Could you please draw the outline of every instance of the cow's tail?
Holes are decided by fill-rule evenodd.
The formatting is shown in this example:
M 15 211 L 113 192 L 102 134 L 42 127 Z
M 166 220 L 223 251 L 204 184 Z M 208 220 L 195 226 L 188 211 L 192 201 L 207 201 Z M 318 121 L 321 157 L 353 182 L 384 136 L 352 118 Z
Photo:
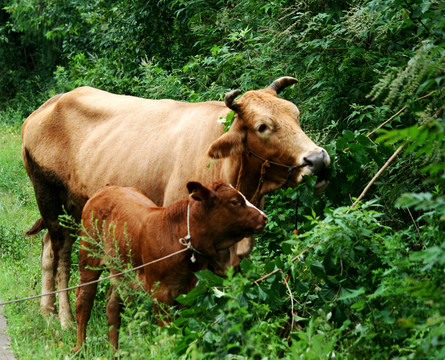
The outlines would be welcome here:
M 47 228 L 44 222 L 43 218 L 39 218 L 35 223 L 25 234 L 26 236 L 30 236 L 34 235 Z

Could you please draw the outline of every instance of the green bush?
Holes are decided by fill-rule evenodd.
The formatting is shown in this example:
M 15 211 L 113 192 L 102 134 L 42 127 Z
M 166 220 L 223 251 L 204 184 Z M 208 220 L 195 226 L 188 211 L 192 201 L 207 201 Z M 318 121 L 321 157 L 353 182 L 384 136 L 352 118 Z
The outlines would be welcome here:
M 144 293 L 135 295 L 134 303 L 125 310 L 119 357 L 182 358 L 395 358 L 406 359 L 443 358 L 445 354 L 443 269 L 444 265 L 444 90 L 445 3 L 433 0 L 298 1 L 282 0 L 265 1 L 165 0 L 153 3 L 139 0 L 109 1 L 36 1 L 0 0 L 0 122 L 15 130 L 2 133 L 1 163 L 0 184 L 2 210 L 23 211 L 35 201 L 18 158 L 9 154 L 19 150 L 18 129 L 24 118 L 51 96 L 86 84 L 113 92 L 152 98 L 169 98 L 187 101 L 221 100 L 228 89 L 240 88 L 244 91 L 267 86 L 272 80 L 284 75 L 296 76 L 300 82 L 279 95 L 296 103 L 301 111 L 301 125 L 306 133 L 329 152 L 333 163 L 326 176 L 331 184 L 324 194 L 313 196 L 314 176 L 293 189 L 283 189 L 267 195 L 265 209 L 270 219 L 265 231 L 258 237 L 254 253 L 241 264 L 242 273 L 230 272 L 225 280 L 207 272 L 200 272 L 197 289 L 177 300 L 183 304 L 174 309 L 177 317 L 170 327 L 161 329 L 152 323 L 151 302 Z M 0 261 L 25 259 L 27 250 L 36 251 L 21 235 L 16 215 L 6 214 L 0 225 Z M 105 334 L 103 310 L 93 312 L 91 338 L 94 345 L 84 353 L 85 357 L 112 356 L 102 338 Z M 368 191 L 364 201 L 351 210 L 349 206 L 399 146 L 404 148 Z M 64 357 L 70 352 L 56 344 L 59 338 L 46 329 L 45 338 L 53 343 L 50 348 L 55 357 Z M 98 309 L 104 307 L 107 284 L 99 290 Z M 23 345 L 42 342 L 37 335 L 16 341 Z M 24 330 L 43 326 L 29 319 Z M 253 283 L 262 276 L 276 271 L 264 281 Z M 20 325 L 10 324 L 18 338 Z M 17 307 L 18 318 L 25 311 L 27 307 Z

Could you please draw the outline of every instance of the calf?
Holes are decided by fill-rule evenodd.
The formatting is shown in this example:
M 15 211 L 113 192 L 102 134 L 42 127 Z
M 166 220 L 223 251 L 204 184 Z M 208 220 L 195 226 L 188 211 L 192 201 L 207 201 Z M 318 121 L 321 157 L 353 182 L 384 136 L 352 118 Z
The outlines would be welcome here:
M 179 201 L 167 207 L 158 207 L 149 199 L 135 188 L 111 186 L 105 186 L 86 203 L 82 215 L 84 237 L 81 241 L 79 255 L 80 285 L 98 279 L 105 267 L 109 267 L 110 274 L 116 274 L 120 272 L 105 261 L 105 257 L 118 255 L 124 264 L 130 263 L 136 267 L 184 249 L 189 249 L 168 258 L 137 270 L 143 287 L 159 302 L 172 306 L 177 295 L 188 293 L 197 282 L 194 272 L 205 269 L 219 268 L 217 264 L 223 254 L 244 237 L 262 231 L 267 222 L 267 216 L 249 202 L 240 192 L 219 180 L 206 187 L 197 182 L 188 182 L 189 199 Z M 76 295 L 77 346 L 76 351 L 80 349 L 86 337 L 86 326 L 90 316 L 97 288 L 96 283 L 78 288 Z M 115 290 L 116 284 L 112 283 L 108 296 L 106 312 L 109 328 L 109 338 L 112 345 L 117 349 L 118 343 L 118 331 L 120 324 L 121 298 Z M 158 320 L 159 324 L 163 325 L 162 321 Z

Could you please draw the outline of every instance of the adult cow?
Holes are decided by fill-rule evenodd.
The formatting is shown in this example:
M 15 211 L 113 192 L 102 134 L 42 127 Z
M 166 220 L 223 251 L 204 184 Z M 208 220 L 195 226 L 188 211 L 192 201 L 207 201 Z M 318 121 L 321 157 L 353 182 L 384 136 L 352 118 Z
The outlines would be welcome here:
M 265 194 L 286 184 L 295 185 L 302 180 L 303 175 L 315 174 L 329 165 L 330 160 L 326 151 L 312 142 L 299 126 L 299 109 L 292 103 L 276 96 L 281 90 L 298 81 L 291 77 L 281 77 L 264 89 L 246 92 L 237 100 L 240 90 L 233 90 L 225 96 L 225 102 L 212 101 L 197 103 L 189 103 L 170 100 L 150 100 L 129 96 L 116 95 L 89 87 L 81 87 L 67 93 L 54 96 L 28 117 L 22 127 L 22 154 L 26 169 L 34 187 L 37 203 L 43 220 L 34 226 L 34 232 L 46 227 L 49 231 L 43 238 L 42 265 L 42 293 L 54 291 L 56 274 L 58 289 L 67 288 L 73 239 L 69 230 L 60 225 L 58 218 L 65 210 L 79 222 L 84 204 L 104 184 L 137 187 L 159 206 L 166 206 L 186 196 L 184 184 L 190 180 L 208 183 L 218 178 L 235 186 L 253 202 L 260 203 Z M 245 238 L 229 253 L 221 254 L 221 269 L 252 251 L 253 240 Z M 59 316 L 63 327 L 73 320 L 67 293 L 61 293 L 59 299 Z M 43 314 L 55 312 L 55 296 L 44 296 L 40 302 Z M 232 110 L 236 113 L 230 131 L 224 133 L 224 127 L 218 120 L 225 117 Z

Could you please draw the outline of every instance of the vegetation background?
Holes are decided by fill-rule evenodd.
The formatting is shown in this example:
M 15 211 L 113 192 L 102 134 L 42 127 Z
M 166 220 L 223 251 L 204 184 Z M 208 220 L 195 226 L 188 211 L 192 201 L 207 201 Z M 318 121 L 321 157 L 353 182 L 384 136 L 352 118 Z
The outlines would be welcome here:
M 228 274 L 227 280 L 203 271 L 196 289 L 179 300 L 186 306 L 177 310 L 178 318 L 170 327 L 159 329 L 152 321 L 151 301 L 141 293 L 126 310 L 118 358 L 188 359 L 298 359 L 355 358 L 378 359 L 445 359 L 445 235 L 444 159 L 445 3 L 437 0 L 149 0 L 52 0 L 0 0 L 0 297 L 4 300 L 40 293 L 40 239 L 26 239 L 22 234 L 38 217 L 32 189 L 20 159 L 20 126 L 26 117 L 51 96 L 85 84 L 113 92 L 151 98 L 170 98 L 192 102 L 223 99 L 226 90 L 239 88 L 244 91 L 264 87 L 283 74 L 297 77 L 300 83 L 284 91 L 282 96 L 296 103 L 302 112 L 302 128 L 318 143 L 326 148 L 333 159 L 329 188 L 321 197 L 312 196 L 313 178 L 296 188 L 278 191 L 267 197 L 266 208 L 270 221 L 250 259 L 242 262 L 242 274 Z M 57 319 L 44 320 L 39 314 L 39 301 L 6 306 L 13 349 L 19 359 L 53 358 L 62 359 L 78 358 L 72 352 L 75 342 L 75 329 L 61 330 Z M 100 359 L 112 356 L 106 341 L 104 306 L 107 284 L 102 284 L 89 327 L 85 359 Z M 363 201 L 351 209 L 351 204 L 383 164 L 402 145 L 402 150 L 369 190 Z M 72 285 L 77 284 L 76 253 L 73 254 Z M 274 274 L 259 282 L 254 281 L 274 270 Z M 300 235 L 294 234 L 296 218 Z M 377 133 L 373 131 L 390 119 Z

